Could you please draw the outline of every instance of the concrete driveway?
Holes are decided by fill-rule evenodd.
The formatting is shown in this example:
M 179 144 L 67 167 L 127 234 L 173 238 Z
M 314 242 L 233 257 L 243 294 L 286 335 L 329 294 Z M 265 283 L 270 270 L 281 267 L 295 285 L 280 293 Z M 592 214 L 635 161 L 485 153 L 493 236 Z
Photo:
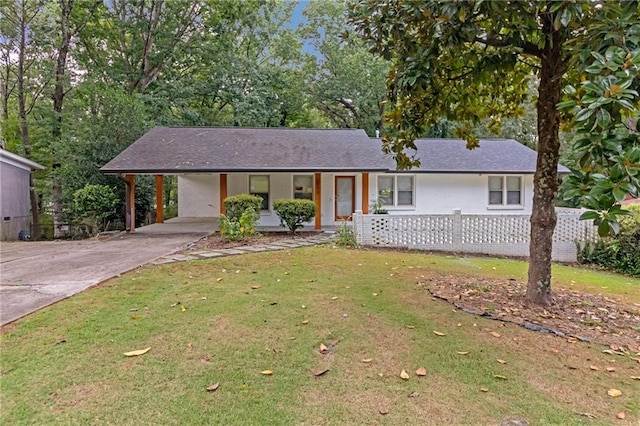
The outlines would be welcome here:
M 127 234 L 123 233 L 104 239 L 96 239 L 77 241 L 32 242 L 3 242 L 0 246 L 0 324 L 4 325 L 58 301 L 66 298 L 118 275 L 162 257 L 183 249 L 189 244 L 196 241 L 212 232 L 217 228 L 213 219 L 193 218 L 176 218 L 161 224 L 155 224 L 137 229 L 135 233 Z

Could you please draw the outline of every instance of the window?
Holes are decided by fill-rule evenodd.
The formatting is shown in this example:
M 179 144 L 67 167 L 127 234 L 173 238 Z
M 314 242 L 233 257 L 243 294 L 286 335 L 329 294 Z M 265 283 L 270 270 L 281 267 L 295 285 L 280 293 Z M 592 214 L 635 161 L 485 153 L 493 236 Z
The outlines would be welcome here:
M 313 200 L 314 182 L 313 176 L 307 175 L 293 175 L 293 199 L 304 199 Z
M 399 207 L 404 206 L 414 206 L 414 176 L 394 175 L 382 175 L 378 177 L 378 198 L 383 206 L 395 206 Z
M 261 197 L 263 201 L 261 208 L 263 210 L 269 210 L 269 176 L 263 176 L 253 175 L 249 177 L 249 194 Z
M 489 206 L 522 206 L 522 178 L 518 176 L 489 176 L 488 180 L 489 194 Z

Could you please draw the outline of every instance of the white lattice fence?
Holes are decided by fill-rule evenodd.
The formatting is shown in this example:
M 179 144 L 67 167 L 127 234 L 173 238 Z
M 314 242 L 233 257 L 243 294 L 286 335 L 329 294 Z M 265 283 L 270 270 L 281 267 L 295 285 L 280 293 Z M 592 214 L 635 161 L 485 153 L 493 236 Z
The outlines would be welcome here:
M 358 243 L 366 245 L 405 247 L 432 250 L 453 251 L 514 256 L 528 256 L 529 252 L 530 224 L 528 215 L 462 215 L 460 211 L 454 211 L 453 215 L 363 215 L 359 212 L 354 215 L 354 228 Z M 553 260 L 572 262 L 577 260 L 577 244 L 584 245 L 585 241 L 593 241 L 596 237 L 595 229 L 590 221 L 579 221 L 579 213 L 563 210 L 558 212 L 558 222 L 554 235 Z

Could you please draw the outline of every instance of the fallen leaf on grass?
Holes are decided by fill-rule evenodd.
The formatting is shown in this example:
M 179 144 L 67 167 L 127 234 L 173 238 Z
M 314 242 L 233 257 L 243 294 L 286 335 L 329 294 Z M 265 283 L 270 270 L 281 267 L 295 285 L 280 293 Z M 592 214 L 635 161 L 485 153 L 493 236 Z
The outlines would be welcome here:
M 339 297 L 336 296 L 332 297 L 332 300 L 337 300 L 338 298 Z
M 636 380 L 640 380 L 640 376 L 630 376 L 631 379 Z
M 586 417 L 590 419 L 594 419 L 598 417 L 594 415 L 594 414 L 586 412 L 574 412 L 577 414 Z
M 325 370 L 320 370 L 313 373 L 314 376 L 317 377 L 321 376 L 330 371 L 329 369 L 323 369 Z
M 415 326 L 411 325 L 406 325 L 404 326 L 408 329 L 415 329 Z
M 426 368 L 422 367 L 418 368 L 415 372 L 417 376 L 426 376 L 427 372 L 426 373 Z
M 181 302 L 176 302 L 172 304 L 169 306 L 174 307 L 180 305 Z
M 253 289 L 259 289 L 260 287 L 260 285 L 254 285 L 250 287 Z
M 148 352 L 151 348 L 152 347 L 149 347 L 144 349 L 131 351 L 129 352 L 125 352 L 124 355 L 125 356 L 129 357 L 138 356 L 142 355 Z
M 622 395 L 622 392 L 619 390 L 614 388 L 607 390 L 607 394 L 611 397 L 618 397 Z
M 606 370 L 608 372 L 614 372 L 617 370 L 613 367 L 607 367 Z
M 508 362 L 506 361 L 501 359 L 497 359 L 496 361 L 501 364 L 505 364 Z
M 600 368 L 594 365 L 592 365 L 591 364 L 590 369 L 594 371 L 598 371 L 599 369 Z
M 407 396 L 411 398 L 415 398 L 421 395 L 419 394 L 421 393 L 419 393 L 415 391 L 412 392 Z
M 309 320 L 303 320 L 302 323 L 303 324 L 305 325 L 309 323 Z
M 224 279 L 221 277 L 216 279 L 217 282 L 220 282 Z
M 410 377 L 408 373 L 404 370 L 402 370 L 400 374 L 400 378 L 402 378 L 404 380 L 408 380 Z
M 489 389 L 485 387 L 481 387 L 480 390 L 482 392 L 488 392 L 489 390 Z
M 502 336 L 499 333 L 495 332 L 491 332 L 491 334 L 492 336 L 498 338 Z
M 260 372 L 262 373 L 260 374 L 265 375 L 273 375 L 273 371 L 271 370 L 264 370 Z
M 469 354 L 469 351 L 458 351 L 457 354 L 461 355 L 465 355 Z
M 325 344 L 321 343 L 319 347 L 319 352 L 323 354 L 327 352 L 328 351 L 328 347 Z
M 626 417 L 626 413 L 624 412 L 620 412 L 616 414 L 616 418 L 622 420 L 624 420 Z
M 503 375 L 494 375 L 494 377 L 498 379 L 507 380 L 507 377 Z
M 373 296 L 377 296 L 379 294 L 377 293 L 372 293 Z
M 183 304 L 181 307 L 181 312 L 185 312 L 187 309 Z
M 438 336 L 444 336 L 447 334 L 437 331 L 433 331 L 434 334 Z
M 365 363 L 370 363 L 374 360 L 370 358 L 366 358 L 368 359 L 362 359 L 362 362 Z
M 388 409 L 385 407 L 381 407 L 379 408 L 379 412 L 381 415 L 385 415 L 389 413 Z
M 212 392 L 217 390 L 219 386 L 219 383 L 214 383 L 216 384 L 211 385 L 205 389 L 209 392 Z

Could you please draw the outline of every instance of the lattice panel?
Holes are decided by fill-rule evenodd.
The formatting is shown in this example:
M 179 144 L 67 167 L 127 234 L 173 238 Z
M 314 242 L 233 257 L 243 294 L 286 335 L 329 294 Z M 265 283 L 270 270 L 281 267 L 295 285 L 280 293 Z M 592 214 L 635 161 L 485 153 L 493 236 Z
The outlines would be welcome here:
M 372 221 L 373 234 L 372 239 L 373 244 L 380 245 L 405 246 L 432 246 L 442 244 L 451 244 L 453 241 L 453 216 L 449 215 L 408 215 L 404 216 L 388 215 L 374 215 Z
M 529 216 L 523 215 L 462 215 L 462 230 L 461 235 L 463 244 L 498 244 L 521 243 L 529 241 L 530 229 Z
M 593 242 L 598 238 L 597 233 L 597 228 L 594 226 L 592 221 L 581 221 L 578 214 L 559 214 L 557 217 L 557 224 L 554 233 L 554 242 L 561 242 L 574 243 L 577 241 L 588 241 Z

